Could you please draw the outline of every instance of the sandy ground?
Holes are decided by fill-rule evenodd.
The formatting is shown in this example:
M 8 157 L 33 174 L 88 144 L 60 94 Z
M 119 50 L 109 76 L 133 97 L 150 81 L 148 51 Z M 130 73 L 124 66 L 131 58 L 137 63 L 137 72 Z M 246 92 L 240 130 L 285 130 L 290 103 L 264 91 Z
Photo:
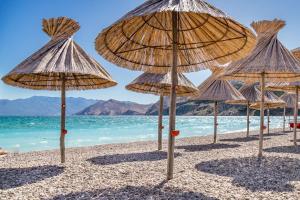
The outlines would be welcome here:
M 156 151 L 157 146 L 155 142 L 140 142 L 125 144 L 104 145 L 84 148 L 78 148 L 66 149 L 67 164 L 60 165 L 59 150 L 17 154 L 11 154 L 0 158 L 0 199 L 96 199 L 238 199 L 300 199 L 300 147 L 294 147 L 291 142 L 292 134 L 276 132 L 264 138 L 264 158 L 260 160 L 256 159 L 258 143 L 257 137 L 244 138 L 245 133 L 237 133 L 220 135 L 218 144 L 212 145 L 212 136 L 177 139 L 176 144 L 175 174 L 174 179 L 165 182 L 166 172 L 166 158 L 168 154 L 164 151 L 160 152 Z M 168 142 L 164 141 L 165 150 Z

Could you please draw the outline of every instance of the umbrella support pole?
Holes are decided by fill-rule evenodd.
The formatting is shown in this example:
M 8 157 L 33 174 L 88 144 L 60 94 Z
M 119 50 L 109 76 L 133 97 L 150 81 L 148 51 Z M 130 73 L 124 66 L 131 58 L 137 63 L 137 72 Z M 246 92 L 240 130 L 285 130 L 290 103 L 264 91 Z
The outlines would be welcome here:
M 245 136 L 249 137 L 250 134 L 249 133 L 250 117 L 249 118 L 250 115 L 250 110 L 249 106 L 250 108 L 250 104 L 251 103 L 247 102 L 247 135 Z
M 172 83 L 171 88 L 170 102 L 169 119 L 169 127 L 168 148 L 168 153 L 167 172 L 167 180 L 171 180 L 173 178 L 174 164 L 174 153 L 175 139 L 171 132 L 175 130 L 176 112 L 176 96 L 177 74 L 178 50 L 178 12 L 174 11 L 172 11 L 172 33 L 173 43 L 172 47 L 173 55 L 173 62 L 171 72 L 171 79 Z
M 288 117 L 288 121 L 290 124 L 291 120 L 291 117 L 289 113 Z M 291 126 L 289 126 L 290 132 L 291 130 Z
M 162 124 L 163 118 L 163 104 L 164 98 L 162 94 L 160 96 L 159 110 L 158 113 L 159 114 L 158 119 L 158 149 L 159 151 L 162 150 L 162 138 L 163 122 Z
M 267 127 L 267 133 L 269 136 L 270 132 L 270 111 L 268 108 L 267 113 L 267 118 L 268 122 Z
M 284 107 L 283 112 L 283 132 L 285 132 L 286 120 L 286 107 Z
M 260 113 L 260 125 L 259 142 L 259 148 L 258 157 L 261 158 L 262 156 L 263 145 L 263 141 L 264 121 L 264 109 L 265 93 L 265 75 L 263 72 L 261 75 L 261 80 L 260 84 L 261 88 L 261 96 Z
M 218 107 L 218 103 L 216 100 L 214 103 L 214 132 L 213 143 L 215 144 L 217 141 L 217 125 L 218 127 L 217 119 Z
M 297 145 L 297 123 L 298 109 L 298 105 L 299 91 L 297 86 L 296 89 L 296 96 L 295 103 L 294 118 L 294 137 L 293 142 L 296 147 Z
M 61 163 L 65 163 L 65 126 L 66 108 L 66 98 L 65 83 L 65 79 L 64 75 L 62 75 L 62 79 L 61 94 L 61 126 L 60 141 L 60 145 L 61 159 Z

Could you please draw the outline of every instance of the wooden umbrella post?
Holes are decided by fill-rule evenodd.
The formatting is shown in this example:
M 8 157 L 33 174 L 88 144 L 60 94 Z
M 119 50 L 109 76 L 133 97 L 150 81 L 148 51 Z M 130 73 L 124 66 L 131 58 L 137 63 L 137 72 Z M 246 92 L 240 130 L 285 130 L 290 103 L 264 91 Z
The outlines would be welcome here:
M 294 118 L 294 138 L 293 142 L 294 140 L 294 145 L 297 146 L 297 121 L 298 109 L 298 105 L 299 91 L 297 86 L 296 88 L 296 96 L 295 103 Z
M 249 120 L 250 116 L 249 117 L 250 114 L 250 107 L 249 109 L 250 105 L 250 103 L 248 100 L 247 105 L 247 137 L 249 137 L 249 132 L 250 118 Z
M 285 132 L 286 120 L 286 107 L 284 107 L 283 112 L 283 132 Z
M 162 124 L 163 118 L 163 104 L 164 98 L 162 93 L 160 96 L 159 110 L 158 113 L 159 114 L 158 119 L 158 149 L 159 151 L 162 150 L 162 138 L 163 122 Z
M 260 126 L 259 143 L 259 150 L 258 157 L 262 157 L 263 141 L 264 122 L 264 109 L 265 93 L 265 75 L 263 72 L 261 75 L 261 83 L 260 81 L 261 89 L 261 96 L 260 113 Z
M 214 103 L 214 134 L 213 143 L 215 144 L 217 141 L 217 125 L 218 127 L 217 118 L 218 108 L 218 104 L 216 100 Z
M 289 113 L 288 118 L 288 122 L 291 123 L 291 117 Z M 291 126 L 289 124 L 289 128 L 291 132 Z
M 167 180 L 171 180 L 173 178 L 174 160 L 174 147 L 175 139 L 173 135 L 172 136 L 172 131 L 175 130 L 176 110 L 176 93 L 177 77 L 178 47 L 178 12 L 174 11 L 172 11 L 172 29 L 173 43 L 172 47 L 173 57 L 173 61 L 171 73 L 171 78 L 172 84 L 171 88 L 169 118 L 169 130 L 168 151 L 168 155 L 167 176 Z
M 61 126 L 60 143 L 61 159 L 61 163 L 65 163 L 65 126 L 66 108 L 66 98 L 65 83 L 66 85 L 65 77 L 63 74 L 61 78 L 62 83 L 61 88 Z
M 270 111 L 268 107 L 267 112 L 267 118 L 268 122 L 267 127 L 267 133 L 269 136 L 270 132 Z

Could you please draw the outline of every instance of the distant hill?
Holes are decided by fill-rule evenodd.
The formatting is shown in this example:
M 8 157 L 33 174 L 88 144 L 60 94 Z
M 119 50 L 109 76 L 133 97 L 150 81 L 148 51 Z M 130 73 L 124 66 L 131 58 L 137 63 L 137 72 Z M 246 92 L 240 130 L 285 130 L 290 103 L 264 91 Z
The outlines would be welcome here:
M 0 99 L 0 116 L 56 116 L 60 115 L 61 105 L 60 106 L 61 101 L 59 97 L 52 97 L 34 96 L 30 98 L 11 100 Z M 79 98 L 68 97 L 66 100 L 67 104 L 67 115 L 72 115 L 89 106 L 100 101 L 91 99 Z
M 69 97 L 67 100 L 67 115 L 158 115 L 158 110 L 159 102 L 145 105 L 126 101 L 108 100 L 108 101 Z M 0 99 L 0 116 L 60 116 L 60 98 L 56 97 L 49 97 L 35 96 L 30 98 L 24 99 L 10 100 Z M 209 101 L 190 101 L 184 98 L 178 98 L 176 112 L 178 116 L 209 116 L 213 115 L 213 102 Z M 230 105 L 223 103 L 219 103 L 219 116 L 239 116 L 246 115 L 246 106 Z M 169 98 L 165 96 L 163 114 L 168 116 L 169 106 Z M 282 109 L 275 109 L 270 112 L 271 115 L 282 115 Z M 250 115 L 259 115 L 259 111 L 252 110 Z M 292 115 L 294 109 L 287 109 L 287 115 Z
M 214 114 L 214 103 L 211 101 L 182 101 L 184 102 L 179 102 L 175 105 L 177 105 L 176 110 L 176 114 L 179 116 L 213 116 Z M 220 102 L 218 105 L 218 115 L 221 116 L 245 116 L 246 114 L 246 106 L 234 105 L 225 104 L 224 102 Z M 157 115 L 158 113 L 158 108 L 159 102 L 156 103 L 152 105 L 146 113 L 146 115 Z M 283 112 L 282 109 L 278 108 L 280 109 L 274 109 L 270 110 L 270 115 L 279 116 L 281 116 Z M 167 103 L 167 101 L 164 105 L 163 115 L 168 115 L 169 107 Z M 251 115 L 259 116 L 259 111 L 252 110 L 251 109 L 250 114 Z M 287 115 L 292 115 L 293 112 L 292 109 L 287 109 Z
M 147 105 L 130 102 L 124 101 L 119 101 L 111 99 L 112 100 L 104 101 L 100 101 L 88 107 L 77 113 L 77 115 L 145 115 L 146 111 L 153 105 L 151 104 Z
M 210 116 L 214 115 L 214 103 L 211 101 L 192 101 L 185 98 L 181 98 L 177 98 L 176 110 L 176 114 L 180 116 Z M 218 106 L 218 115 L 223 116 L 242 116 L 246 115 L 246 110 L 247 112 L 246 106 L 234 105 L 225 104 L 224 102 L 220 102 Z M 146 113 L 146 115 L 157 115 L 158 113 L 159 101 L 150 107 Z M 164 103 L 164 107 L 163 114 L 168 116 L 169 106 L 169 98 L 165 96 Z M 271 115 L 280 116 L 282 115 L 282 109 L 273 109 L 269 111 Z M 230 81 L 237 90 L 242 86 L 242 82 L 238 81 Z M 260 111 L 251 110 L 249 114 L 258 116 Z M 293 113 L 292 109 L 287 109 L 287 115 L 291 115 Z M 274 93 L 279 96 L 283 94 L 281 92 Z

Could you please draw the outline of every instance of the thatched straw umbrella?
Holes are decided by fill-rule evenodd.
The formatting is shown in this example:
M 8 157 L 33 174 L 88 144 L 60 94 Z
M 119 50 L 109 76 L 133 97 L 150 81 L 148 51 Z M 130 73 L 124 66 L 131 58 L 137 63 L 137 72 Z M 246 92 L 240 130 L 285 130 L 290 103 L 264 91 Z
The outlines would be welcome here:
M 141 93 L 152 94 L 160 96 L 160 100 L 158 114 L 158 150 L 162 150 L 162 131 L 163 127 L 162 123 L 163 111 L 163 106 L 164 96 L 170 96 L 171 80 L 171 73 L 161 74 L 148 73 L 144 73 L 138 77 L 132 82 L 126 86 L 126 89 L 136 92 Z M 176 92 L 178 96 L 186 97 L 197 92 L 198 91 L 194 84 L 190 81 L 182 74 L 178 72 L 177 77 L 178 83 L 176 87 Z
M 246 100 L 240 92 L 231 85 L 229 81 L 225 80 L 218 79 L 220 74 L 222 70 L 221 68 L 217 69 L 215 68 L 212 70 L 213 74 L 206 80 L 201 84 L 198 87 L 199 93 L 198 91 L 192 99 L 195 100 L 205 100 L 214 101 L 214 132 L 213 143 L 217 143 L 217 130 L 218 122 L 217 124 L 218 106 L 218 102 L 231 100 L 232 101 L 246 101 Z
M 247 107 L 247 131 L 246 136 L 249 137 L 250 127 L 250 104 L 256 103 L 261 101 L 261 93 L 257 87 L 257 84 L 255 83 L 250 83 L 252 84 L 247 84 L 243 86 L 239 89 L 239 92 L 243 95 L 246 100 L 236 100 L 226 101 L 227 104 L 240 105 L 246 105 Z M 267 98 L 266 96 L 265 99 Z
M 284 47 L 277 37 L 278 31 L 286 25 L 284 21 L 276 19 L 272 21 L 265 21 L 253 22 L 252 27 L 256 30 L 258 37 L 257 45 L 249 55 L 239 61 L 233 63 L 227 67 L 224 74 L 224 78 L 229 79 L 244 80 L 242 81 L 249 80 L 255 82 L 260 81 L 262 94 L 261 99 L 260 126 L 259 149 L 258 156 L 262 158 L 263 140 L 264 114 L 265 81 L 272 82 L 288 81 L 290 82 L 299 80 L 300 74 L 300 64 L 287 48 Z
M 267 108 L 267 132 L 269 135 L 270 131 L 270 109 L 283 108 L 285 106 L 285 102 L 275 95 L 273 92 L 269 91 L 265 91 L 265 96 L 264 107 Z M 258 103 L 251 104 L 250 107 L 251 109 L 260 110 L 261 104 L 261 102 L 256 102 Z
M 51 41 L 49 42 L 42 48 L 17 66 L 8 74 L 2 79 L 5 83 L 14 86 L 38 90 L 61 90 L 61 133 L 60 138 L 61 162 L 65 163 L 65 143 L 64 143 L 66 131 L 65 126 L 66 102 L 65 97 L 66 90 L 81 90 L 105 88 L 116 85 L 116 83 L 97 61 L 88 55 L 78 44 L 74 42 L 71 36 L 80 28 L 79 24 L 73 20 L 65 17 L 45 19 L 43 21 L 43 31 L 51 37 Z
M 300 82 L 280 82 L 278 83 L 268 83 L 267 82 L 266 87 L 268 90 L 279 91 L 283 91 L 293 93 L 295 93 L 295 99 L 299 99 L 299 96 Z M 293 141 L 294 139 L 294 145 L 297 145 L 297 125 L 298 107 L 298 101 L 294 101 L 294 129 L 293 127 L 294 132 L 294 136 Z
M 280 82 L 278 83 L 267 83 L 266 88 L 270 90 L 277 91 L 283 91 L 293 93 L 295 93 L 295 99 L 299 99 L 299 94 L 300 82 L 291 82 L 293 83 L 285 82 Z M 294 144 L 297 145 L 297 122 L 298 110 L 299 106 L 298 101 L 294 101 L 294 129 L 293 127 L 294 132 L 294 136 L 293 141 L 294 139 Z M 291 51 L 294 56 L 299 59 L 300 59 L 300 48 L 297 48 Z M 285 117 L 284 116 L 284 121 L 285 121 Z M 284 123 L 284 128 L 285 126 L 285 122 Z M 284 111 L 285 113 L 285 108 Z M 288 98 L 287 100 L 289 100 Z
M 286 104 L 284 108 L 283 115 L 283 132 L 285 132 L 286 120 L 286 108 L 293 108 L 295 107 L 296 99 L 296 95 L 294 94 L 288 93 L 283 94 L 280 98 L 282 100 L 286 103 Z M 298 101 L 298 108 L 299 106 L 299 99 Z M 289 116 L 289 122 L 290 120 L 290 114 Z
M 168 155 L 167 179 L 173 179 L 174 153 L 174 146 L 175 138 L 172 134 L 175 130 L 176 98 L 177 72 L 189 72 L 204 69 L 208 66 L 223 64 L 233 60 L 237 60 L 246 55 L 252 48 L 255 42 L 255 38 L 251 31 L 231 18 L 220 10 L 202 0 L 148 0 L 140 6 L 133 10 L 109 27 L 103 30 L 96 39 L 96 48 L 103 57 L 119 66 L 134 70 L 140 70 L 155 73 L 164 73 L 171 72 L 172 88 L 171 86 Z

